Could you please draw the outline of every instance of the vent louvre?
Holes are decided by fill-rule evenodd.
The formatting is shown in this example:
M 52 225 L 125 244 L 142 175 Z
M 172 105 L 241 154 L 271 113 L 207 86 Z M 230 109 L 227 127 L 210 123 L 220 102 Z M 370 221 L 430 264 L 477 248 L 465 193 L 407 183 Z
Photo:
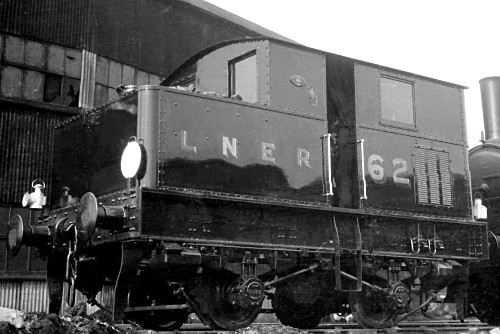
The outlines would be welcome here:
M 420 149 L 416 149 L 414 153 L 415 163 L 415 174 L 416 182 L 417 196 L 419 203 L 423 202 L 428 204 L 428 185 L 427 180 L 425 176 L 427 174 L 426 169 L 425 155 L 425 151 Z
M 415 147 L 414 151 L 415 181 L 417 200 L 418 204 L 425 204 L 449 206 L 453 206 L 452 185 L 452 180 L 450 166 L 449 153 L 442 150 L 438 150 L 429 148 Z

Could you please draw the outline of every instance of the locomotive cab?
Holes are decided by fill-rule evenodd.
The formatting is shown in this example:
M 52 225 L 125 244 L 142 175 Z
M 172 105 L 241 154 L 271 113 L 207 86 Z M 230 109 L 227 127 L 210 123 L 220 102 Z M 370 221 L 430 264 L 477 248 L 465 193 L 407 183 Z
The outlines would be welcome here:
M 339 206 L 419 214 L 456 217 L 460 219 L 471 219 L 471 208 L 465 125 L 465 112 L 463 106 L 463 87 L 410 73 L 327 54 L 327 75 L 329 132 L 335 137 L 333 167 L 336 184 L 336 199 Z
M 257 39 L 223 43 L 202 52 L 186 62 L 161 83 L 165 86 L 183 86 L 204 93 L 237 99 L 242 101 L 261 105 L 320 118 L 326 118 L 326 69 L 325 56 L 321 53 L 270 40 Z

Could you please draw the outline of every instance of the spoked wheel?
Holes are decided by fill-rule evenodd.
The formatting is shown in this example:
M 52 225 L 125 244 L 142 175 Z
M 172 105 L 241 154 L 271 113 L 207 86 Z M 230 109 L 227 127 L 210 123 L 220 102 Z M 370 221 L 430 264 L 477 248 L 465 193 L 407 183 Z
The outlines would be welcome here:
M 366 328 L 386 328 L 394 326 L 397 322 L 397 309 L 387 293 L 364 287 L 361 292 L 349 292 L 349 302 L 354 319 L 357 323 Z
M 139 310 L 136 308 L 164 305 L 180 305 L 185 304 L 185 300 L 173 294 L 174 289 L 166 283 L 161 283 L 149 277 L 147 278 L 143 276 L 134 283 L 131 288 L 129 294 L 129 307 L 132 311 L 128 312 L 127 317 L 135 321 L 145 328 L 157 331 L 168 331 L 175 330 L 181 327 L 188 317 L 190 313 L 185 309 L 159 310 Z
M 239 281 L 233 277 L 223 277 L 219 275 L 218 276 L 203 279 L 199 282 L 195 300 L 201 305 L 202 317 L 212 329 L 232 330 L 247 327 L 256 319 L 260 312 L 262 305 L 262 300 L 256 304 L 248 302 L 238 291 Z
M 284 284 L 277 287 L 272 302 L 275 313 L 277 317 L 283 325 L 304 329 L 309 328 L 309 329 L 317 327 L 323 316 L 323 309 L 322 305 L 318 300 L 313 303 L 300 303 L 296 302 L 293 296 L 293 293 L 289 285 Z
M 499 283 L 500 279 L 497 275 L 485 272 L 481 272 L 483 273 L 471 275 L 469 282 L 468 300 L 472 310 L 480 321 L 496 326 L 500 325 L 500 290 Z

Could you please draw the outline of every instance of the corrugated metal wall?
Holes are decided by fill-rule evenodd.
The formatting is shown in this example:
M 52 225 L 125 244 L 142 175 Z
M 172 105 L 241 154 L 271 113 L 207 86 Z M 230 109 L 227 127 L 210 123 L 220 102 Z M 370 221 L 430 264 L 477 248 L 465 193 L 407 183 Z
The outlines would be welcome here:
M 0 2 L 0 29 L 6 32 L 22 36 L 28 36 L 40 40 L 52 41 L 58 44 L 83 48 L 89 39 L 88 35 L 91 30 L 89 28 L 92 18 L 90 15 L 86 15 L 91 7 L 92 0 L 4 0 Z
M 18 310 L 24 312 L 48 312 L 48 292 L 47 285 L 45 280 L 0 280 L 0 307 L 4 307 Z M 114 285 L 106 284 L 101 292 L 96 295 L 96 301 L 107 308 L 111 310 L 113 299 Z M 263 313 L 259 317 L 256 322 L 273 323 L 277 322 L 276 315 Z M 82 302 L 86 302 L 86 297 L 78 291 L 75 300 L 75 304 Z M 87 304 L 87 314 L 91 314 L 100 310 L 98 307 Z M 270 300 L 265 299 L 263 305 L 263 310 L 269 310 L 273 308 Z M 69 307 L 63 303 L 62 314 Z
M 166 0 L 1 0 L 0 4 L 0 31 L 35 39 L 59 44 L 78 49 L 84 49 L 102 56 L 163 76 L 167 75 L 191 56 L 209 46 L 225 40 L 246 37 L 257 37 L 261 34 L 229 21 L 182 1 Z
M 45 280 L 18 280 L 0 279 L 0 307 L 4 307 L 18 310 L 24 312 L 48 312 L 48 292 L 47 285 Z M 96 297 L 97 302 L 111 309 L 112 299 L 112 295 L 114 291 L 114 285 L 105 285 L 102 292 L 99 292 Z M 75 300 L 75 304 L 87 301 L 86 297 L 81 293 L 77 291 Z M 87 314 L 92 314 L 100 309 L 96 306 L 92 306 L 87 303 Z M 68 306 L 63 303 L 62 311 L 63 313 Z M 67 287 L 65 285 L 65 294 Z
M 61 115 L 27 109 L 23 107 L 7 103 L 0 103 L 0 150 L 0 194 L 0 202 L 7 203 L 20 203 L 25 192 L 31 190 L 31 182 L 35 179 L 41 179 L 49 186 L 51 182 L 52 144 L 55 125 L 62 119 Z M 45 189 L 45 194 L 50 194 L 49 189 Z
M 48 309 L 48 301 L 47 288 L 45 280 L 0 280 L 0 307 L 4 307 L 19 310 L 23 312 L 46 312 Z

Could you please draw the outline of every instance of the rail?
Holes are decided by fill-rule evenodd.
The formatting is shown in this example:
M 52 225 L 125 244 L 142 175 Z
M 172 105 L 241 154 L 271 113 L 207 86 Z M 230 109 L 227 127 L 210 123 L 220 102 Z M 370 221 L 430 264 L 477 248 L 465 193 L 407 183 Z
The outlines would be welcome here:
M 277 333 L 286 334 L 353 334 L 372 334 L 379 333 L 383 334 L 404 333 L 410 333 L 414 334 L 425 333 L 500 333 L 500 329 L 494 326 L 488 325 L 474 319 L 475 320 L 467 320 L 463 323 L 456 320 L 447 321 L 443 320 L 417 321 L 404 321 L 399 323 L 397 327 L 384 329 L 365 329 L 355 323 L 326 323 L 320 324 L 316 329 L 303 329 L 301 330 L 274 323 L 256 323 L 247 328 L 240 329 L 235 331 L 229 331 L 213 330 L 206 326 L 198 324 L 185 324 L 179 329 L 175 331 L 156 332 L 149 330 L 140 330 L 134 329 L 134 333 L 141 334 L 245 334 L 273 334 Z M 118 325 L 117 327 L 128 332 L 134 328 L 130 325 Z

